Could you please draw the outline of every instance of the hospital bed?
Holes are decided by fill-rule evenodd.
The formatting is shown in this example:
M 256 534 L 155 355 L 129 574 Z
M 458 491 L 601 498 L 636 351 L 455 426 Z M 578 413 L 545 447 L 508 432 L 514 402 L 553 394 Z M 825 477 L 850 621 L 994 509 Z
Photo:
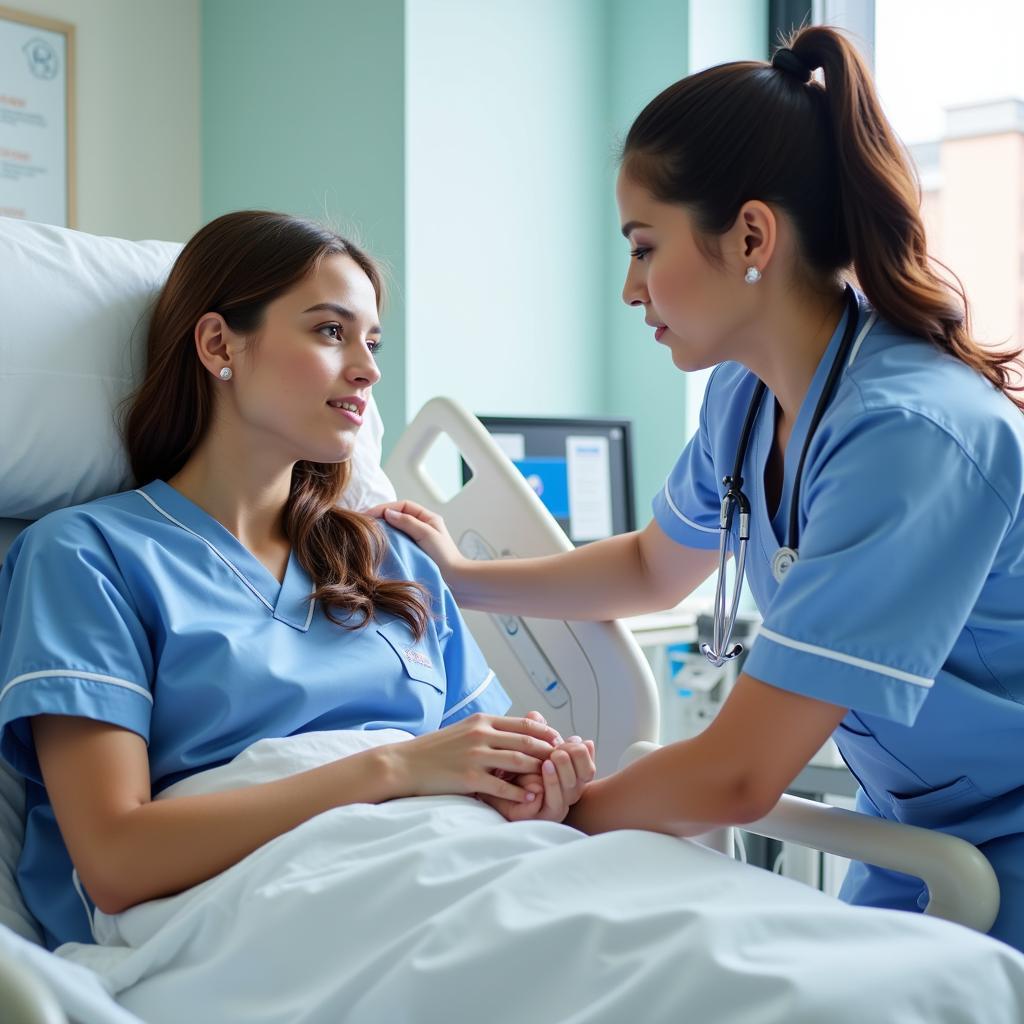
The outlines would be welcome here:
M 0 559 L 19 529 L 46 511 L 120 489 L 125 479 L 124 457 L 111 424 L 115 407 L 136 377 L 146 309 L 179 247 L 161 243 L 129 243 L 0 218 L 0 306 L 7 313 L 0 337 Z M 563 733 L 595 738 L 599 773 L 604 775 L 654 749 L 658 732 L 658 692 L 644 655 L 622 623 L 558 621 L 467 612 L 465 616 L 480 646 L 520 712 L 536 707 Z M 379 417 L 369 426 L 356 455 L 357 478 L 346 500 L 362 508 L 395 492 L 441 512 L 462 552 L 475 559 L 541 555 L 569 549 L 571 542 L 477 420 L 449 399 L 429 401 L 400 437 L 381 472 Z M 981 853 L 961 839 L 785 796 L 768 816 L 743 828 L 760 835 L 875 864 L 925 879 L 931 897 L 925 913 L 985 933 L 996 917 L 999 896 L 994 873 Z M 87 1009 L 106 995 L 82 976 L 80 991 L 56 970 L 56 958 L 38 946 L 39 931 L 17 893 L 12 877 L 20 840 L 23 786 L 0 764 L 0 1018 L 7 1024 L 55 1024 L 66 1021 L 69 1007 L 83 1020 L 108 1020 Z M 472 478 L 453 496 L 445 500 L 426 469 L 430 449 L 443 435 L 451 440 L 472 469 Z M 728 855 L 733 851 L 731 829 L 699 837 L 701 844 Z M 1002 944 L 986 939 L 994 957 L 1007 955 Z M 109 1020 L 137 1021 L 133 1015 L 118 1017 L 112 1000 Z M 1024 995 L 1016 1016 L 1024 1020 Z M 30 299 L 47 296 L 45 308 Z M 1024 994 L 1024 957 L 1019 990 Z

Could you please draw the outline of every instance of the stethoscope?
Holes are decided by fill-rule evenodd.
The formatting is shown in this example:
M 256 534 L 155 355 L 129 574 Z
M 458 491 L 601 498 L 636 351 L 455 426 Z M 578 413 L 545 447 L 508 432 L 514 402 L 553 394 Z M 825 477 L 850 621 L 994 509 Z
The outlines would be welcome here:
M 719 564 L 714 603 L 712 644 L 702 643 L 699 649 L 714 666 L 719 667 L 743 652 L 742 643 L 729 648 L 735 625 L 740 595 L 745 575 L 746 550 L 749 537 L 750 502 L 742 490 L 743 480 L 741 472 L 746 456 L 752 431 L 766 388 L 765 382 L 759 381 L 748 406 L 739 441 L 732 474 L 722 479 L 727 489 L 721 503 Z M 780 583 L 798 558 L 798 522 L 800 479 L 812 438 L 829 402 L 852 348 L 859 312 L 859 304 L 853 288 L 847 283 L 845 293 L 847 308 L 847 321 L 843 335 L 809 425 L 799 459 L 790 506 L 786 543 L 776 551 L 771 564 L 772 576 Z M 725 578 L 729 536 L 734 515 L 738 511 L 738 546 L 736 580 L 728 616 L 726 612 Z

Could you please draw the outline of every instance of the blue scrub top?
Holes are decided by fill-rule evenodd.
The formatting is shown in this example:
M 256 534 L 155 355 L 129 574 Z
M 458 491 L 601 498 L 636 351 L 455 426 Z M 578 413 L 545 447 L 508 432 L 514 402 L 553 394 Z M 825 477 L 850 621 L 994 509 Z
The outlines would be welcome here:
M 794 478 L 806 432 L 846 324 L 844 314 L 814 375 L 785 450 L 782 498 L 770 517 L 764 493 L 764 470 L 774 439 L 775 403 L 769 392 L 761 406 L 741 475 L 752 507 L 746 578 L 764 623 L 743 670 L 768 684 L 850 709 L 834 738 L 862 787 L 861 809 L 884 817 L 952 832 L 978 844 L 1024 831 L 1024 413 L 976 372 L 926 341 L 908 335 L 879 319 L 861 296 L 854 349 L 810 445 L 800 487 L 798 560 L 779 585 L 771 574 L 771 556 L 786 539 Z M 653 502 L 654 517 L 667 535 L 692 548 L 718 548 L 722 478 L 730 473 L 756 377 L 738 363 L 723 363 L 710 376 L 697 431 Z M 1024 847 L 1016 847 L 1020 907 L 1018 945 L 1024 942 Z
M 26 904 L 43 926 L 50 949 L 68 940 L 92 942 L 87 908 L 42 783 L 28 719 L 42 713 L 82 716 L 130 729 L 147 740 L 153 793 L 190 774 L 226 762 L 260 738 L 331 729 L 403 729 L 418 736 L 479 712 L 504 714 L 511 704 L 473 639 L 433 561 L 405 536 L 384 524 L 388 545 L 381 572 L 389 578 L 418 580 L 430 593 L 432 618 L 421 641 L 399 618 L 381 613 L 360 631 L 344 630 L 307 599 L 315 587 L 293 553 L 281 584 L 227 529 L 167 483 L 156 480 L 143 488 L 51 513 L 18 535 L 0 571 L 0 753 L 27 781 L 26 835 L 17 876 Z

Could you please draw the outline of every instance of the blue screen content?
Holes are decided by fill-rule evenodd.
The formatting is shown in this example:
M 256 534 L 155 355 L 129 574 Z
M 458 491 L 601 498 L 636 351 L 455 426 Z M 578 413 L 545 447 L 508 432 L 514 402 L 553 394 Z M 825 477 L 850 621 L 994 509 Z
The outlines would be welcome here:
M 568 463 L 566 458 L 552 457 L 532 457 L 520 460 L 514 460 L 514 464 L 549 511 L 557 520 L 567 519 L 569 515 Z

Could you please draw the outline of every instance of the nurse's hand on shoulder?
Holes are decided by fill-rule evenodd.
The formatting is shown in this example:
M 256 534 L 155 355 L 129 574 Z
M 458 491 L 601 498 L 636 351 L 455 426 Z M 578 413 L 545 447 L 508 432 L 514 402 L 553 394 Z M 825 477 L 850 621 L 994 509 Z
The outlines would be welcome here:
M 543 763 L 540 772 L 521 775 L 509 779 L 535 795 L 533 800 L 517 802 L 480 794 L 482 799 L 500 812 L 510 821 L 533 820 L 563 821 L 572 805 L 578 801 L 586 787 L 595 777 L 594 742 L 575 736 L 558 743 L 548 760 Z M 538 711 L 530 711 L 526 717 L 542 722 L 543 718 Z M 507 773 L 497 772 L 500 777 L 507 777 Z
M 385 757 L 394 796 L 478 794 L 518 803 L 532 803 L 540 798 L 536 795 L 529 799 L 527 789 L 516 780 L 523 776 L 542 773 L 542 766 L 561 741 L 559 734 L 539 717 L 505 717 L 478 713 L 456 723 L 413 739 L 379 748 Z
M 406 534 L 433 559 L 447 581 L 449 574 L 470 561 L 458 549 L 441 516 L 412 501 L 403 500 L 381 504 L 367 510 L 365 514 L 382 519 Z

